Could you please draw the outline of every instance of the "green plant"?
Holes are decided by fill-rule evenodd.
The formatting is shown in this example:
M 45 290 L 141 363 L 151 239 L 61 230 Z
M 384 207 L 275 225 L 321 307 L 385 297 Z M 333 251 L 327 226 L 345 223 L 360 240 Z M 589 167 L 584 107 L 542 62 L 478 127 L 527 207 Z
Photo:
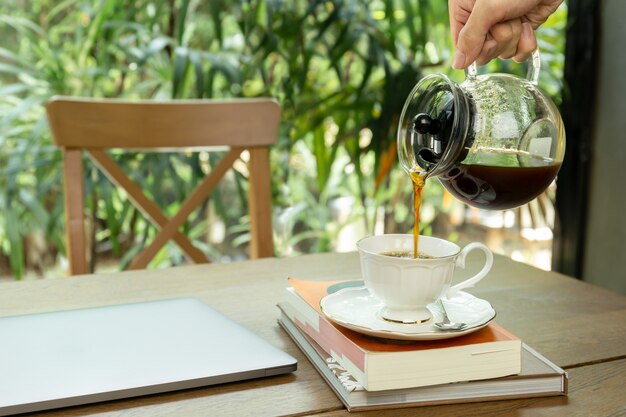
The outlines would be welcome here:
M 32 11 L 23 10 L 0 16 L 0 31 L 14 48 L 0 48 L 0 73 L 2 84 L 0 91 L 0 106 L 2 117 L 0 124 L 0 186 L 2 193 L 0 200 L 4 215 L 0 215 L 2 252 L 7 253 L 14 276 L 20 277 L 24 271 L 25 239 L 32 234 L 44 236 L 49 249 L 63 250 L 61 167 L 59 153 L 52 144 L 47 128 L 43 104 L 54 94 L 103 97 L 155 98 L 171 96 L 174 68 L 170 63 L 174 40 L 169 36 L 173 29 L 166 15 L 158 15 L 169 3 L 137 2 L 129 8 L 123 1 L 107 1 L 89 2 L 67 1 L 57 5 L 48 1 L 38 1 Z M 93 237 L 105 245 L 94 245 L 94 249 L 109 246 L 114 256 L 121 257 L 123 240 L 133 245 L 135 240 L 142 242 L 154 231 L 126 202 L 101 174 L 88 164 L 86 179 L 87 201 L 92 213 Z M 200 155 L 121 155 L 114 155 L 128 170 L 140 175 L 132 175 L 152 192 L 152 197 L 164 207 L 178 204 L 196 183 L 202 174 Z M 164 174 L 157 187 L 150 172 L 158 172 Z M 201 218 L 185 226 L 190 229 L 202 224 Z M 138 171 L 138 162 L 146 162 L 147 169 Z M 174 251 L 173 260 L 181 259 Z M 140 248 L 135 244 L 129 253 Z
M 31 233 L 44 237 L 48 252 L 64 251 L 60 154 L 52 144 L 46 126 L 43 104 L 54 94 L 103 97 L 170 99 L 275 96 L 283 109 L 280 139 L 271 156 L 279 254 L 333 249 L 340 233 L 357 224 L 362 234 L 383 225 L 387 231 L 411 229 L 409 180 L 397 167 L 394 142 L 398 116 L 408 92 L 425 72 L 442 71 L 461 77 L 449 69 L 450 43 L 446 2 L 439 0 L 366 0 L 300 1 L 257 0 L 245 2 L 176 0 L 67 0 L 57 3 L 51 0 L 34 0 L 28 4 L 0 5 L 0 35 L 4 41 L 0 51 L 0 252 L 9 258 L 14 277 L 22 276 Z M 186 226 L 186 232 L 215 259 L 239 259 L 247 242 L 245 208 L 246 171 L 238 168 Z M 138 250 L 154 231 L 102 175 L 88 164 L 86 185 L 93 229 L 94 253 L 108 252 L 116 259 Z M 146 155 L 139 153 L 113 155 L 161 206 L 174 208 L 217 159 L 207 154 L 180 154 Z M 560 13 L 560 23 L 545 32 L 542 49 L 550 70 L 558 75 L 562 49 L 550 47 L 562 41 L 564 12 Z M 183 259 L 175 248 L 167 247 L 153 264 L 176 264 Z M 441 211 L 441 187 L 434 181 L 426 205 L 435 205 L 432 211 Z M 548 91 L 558 97 L 559 75 L 549 80 Z M 215 244 L 207 235 L 222 228 L 225 235 Z M 350 216 L 337 216 L 337 205 L 349 207 Z M 505 60 L 491 65 L 505 70 L 509 64 Z M 433 216 L 424 216 L 426 230 Z M 158 182 L 151 174 L 164 173 Z

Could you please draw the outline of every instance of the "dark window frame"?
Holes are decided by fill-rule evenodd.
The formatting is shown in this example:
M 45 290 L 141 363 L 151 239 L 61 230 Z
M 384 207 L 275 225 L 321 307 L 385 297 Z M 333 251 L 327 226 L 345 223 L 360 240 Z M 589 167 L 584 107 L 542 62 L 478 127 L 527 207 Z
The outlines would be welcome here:
M 587 202 L 590 172 L 596 84 L 599 10 L 599 0 L 568 0 L 568 20 L 566 34 L 562 115 L 566 131 L 566 151 L 564 161 L 557 179 L 556 206 L 556 216 L 553 245 L 552 266 L 553 270 L 578 278 L 582 277 L 584 258 L 587 211 Z

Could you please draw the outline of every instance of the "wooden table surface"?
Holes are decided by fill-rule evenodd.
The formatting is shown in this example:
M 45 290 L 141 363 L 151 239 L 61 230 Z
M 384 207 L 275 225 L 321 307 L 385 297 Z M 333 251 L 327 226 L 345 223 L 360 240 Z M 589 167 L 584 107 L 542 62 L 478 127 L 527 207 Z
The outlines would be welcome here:
M 344 416 L 349 414 L 306 358 L 277 323 L 278 311 L 275 305 L 280 299 L 288 276 L 304 279 L 330 280 L 359 278 L 358 254 L 351 253 L 308 255 L 294 258 L 257 260 L 236 263 L 189 266 L 163 270 L 151 270 L 32 281 L 0 283 L 0 316 L 151 300 L 183 296 L 197 297 L 298 359 L 298 370 L 292 374 L 275 377 L 62 409 L 39 413 L 46 416 L 214 416 L 218 415 L 249 416 L 297 415 Z M 626 414 L 626 297 L 553 272 L 545 272 L 497 255 L 492 272 L 470 292 L 491 302 L 498 313 L 497 321 L 541 353 L 569 372 L 569 396 L 425 407 L 409 409 L 353 413 L 349 415 L 408 416 L 417 414 L 439 416 L 480 415 L 613 416 Z M 480 259 L 471 258 L 465 274 L 477 270 Z

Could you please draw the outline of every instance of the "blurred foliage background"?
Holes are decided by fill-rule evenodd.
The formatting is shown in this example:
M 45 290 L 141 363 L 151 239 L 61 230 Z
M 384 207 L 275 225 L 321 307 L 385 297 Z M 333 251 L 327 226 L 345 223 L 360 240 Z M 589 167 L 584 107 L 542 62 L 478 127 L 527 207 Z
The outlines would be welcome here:
M 15 0 L 0 3 L 0 274 L 20 278 L 26 274 L 59 275 L 64 267 L 64 239 L 61 155 L 51 142 L 43 106 L 52 95 L 156 99 L 277 97 L 283 109 L 280 140 L 271 153 L 275 240 L 277 255 L 352 249 L 355 239 L 376 232 L 408 232 L 412 229 L 411 184 L 397 163 L 394 144 L 398 117 L 405 99 L 414 84 L 426 73 L 443 72 L 460 82 L 464 73 L 450 70 L 451 46 L 446 2 L 439 0 L 230 1 L 216 0 Z M 94 269 L 123 267 L 155 230 L 93 166 L 86 162 L 86 190 Z M 245 192 L 247 185 L 246 170 L 236 167 L 204 206 L 185 224 L 185 231 L 215 262 L 243 259 L 248 241 Z M 218 158 L 202 152 L 162 154 L 122 153 L 112 155 L 161 207 L 176 208 Z M 538 32 L 543 61 L 540 85 L 560 104 L 564 41 L 567 10 L 564 4 Z M 449 202 L 437 180 L 426 186 L 421 228 L 423 232 L 462 241 L 457 231 L 437 221 L 459 208 L 461 203 Z M 182 255 L 174 245 L 165 247 L 151 265 L 164 266 L 183 263 Z M 482 70 L 524 74 L 525 67 L 508 61 L 495 61 Z

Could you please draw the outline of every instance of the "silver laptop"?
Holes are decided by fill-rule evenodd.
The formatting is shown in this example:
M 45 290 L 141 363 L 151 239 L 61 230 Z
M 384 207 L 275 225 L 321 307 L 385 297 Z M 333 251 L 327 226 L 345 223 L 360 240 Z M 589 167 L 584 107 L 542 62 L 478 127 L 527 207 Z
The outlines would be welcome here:
M 148 302 L 0 318 L 0 415 L 28 412 L 242 380 L 292 372 L 297 368 L 296 360 L 245 328 L 235 323 L 198 300 L 189 298 Z

